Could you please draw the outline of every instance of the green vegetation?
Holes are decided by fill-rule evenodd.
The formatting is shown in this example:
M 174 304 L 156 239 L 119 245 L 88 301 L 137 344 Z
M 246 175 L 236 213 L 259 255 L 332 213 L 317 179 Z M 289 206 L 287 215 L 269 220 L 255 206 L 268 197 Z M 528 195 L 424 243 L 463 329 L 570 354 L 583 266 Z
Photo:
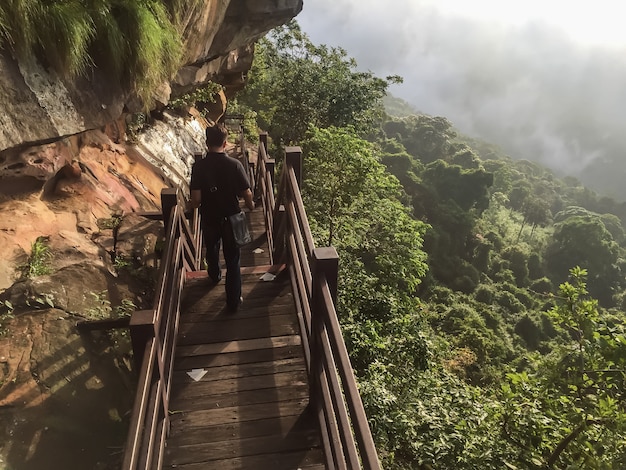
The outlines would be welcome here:
M 132 300 L 123 298 L 119 306 L 112 307 L 106 291 L 100 292 L 90 292 L 94 305 L 85 312 L 83 313 L 87 319 L 94 320 L 101 320 L 103 319 L 129 317 L 136 310 L 136 306 Z
M 124 256 L 120 254 L 116 253 L 114 255 L 114 267 L 116 271 L 117 272 L 118 272 L 123 269 L 127 269 L 131 267 L 132 266 L 130 261 Z
M 199 103 L 205 102 L 210 103 L 214 103 L 214 95 L 220 92 L 223 88 L 220 84 L 211 82 L 205 86 L 183 95 L 171 101 L 168 106 L 172 108 L 178 108 L 186 106 L 195 106 Z
M 9 332 L 6 327 L 7 322 L 14 318 L 14 307 L 12 303 L 8 300 L 4 300 L 0 302 L 0 337 L 5 335 Z
M 626 245 L 625 241 L 626 205 L 595 194 L 571 179 L 560 180 L 537 164 L 509 159 L 494 146 L 458 135 L 446 118 L 412 114 L 397 100 L 391 100 L 396 117 L 384 115 L 382 103 L 388 81 L 356 71 L 356 64 L 342 50 L 313 45 L 293 23 L 260 42 L 248 89 L 237 97 L 238 109 L 257 113 L 260 125 L 279 146 L 293 142 L 303 146 L 304 164 L 303 196 L 317 245 L 334 244 L 340 255 L 338 313 L 382 463 L 385 469 L 444 468 L 465 469 L 626 468 L 626 315 Z
M 48 237 L 40 236 L 31 244 L 31 252 L 26 263 L 18 268 L 21 279 L 29 279 L 51 273 L 50 263 L 52 256 L 51 250 L 48 245 Z
M 119 214 L 114 214 L 109 218 L 101 218 L 96 221 L 98 228 L 101 230 L 109 229 L 112 230 L 118 229 L 121 224 L 123 220 L 123 215 Z
M 7 0 L 0 5 L 0 45 L 8 49 L 22 60 L 28 61 L 33 56 L 55 69 L 60 75 L 73 76 L 84 74 L 92 67 L 103 70 L 110 79 L 137 93 L 148 107 L 152 91 L 162 83 L 169 80 L 182 64 L 183 50 L 180 22 L 182 12 L 194 5 L 198 0 L 25 0 Z
M 273 142 L 280 146 L 302 141 L 309 126 L 322 127 L 351 125 L 358 134 L 367 133 L 383 114 L 382 101 L 388 82 L 368 72 L 356 71 L 356 62 L 348 57 L 344 49 L 313 45 L 295 22 L 274 30 L 271 36 L 260 41 L 255 51 L 255 61 L 249 75 L 249 83 L 238 97 L 238 101 L 257 111 L 260 128 L 266 129 Z M 397 81 L 400 77 L 389 77 L 389 81 Z

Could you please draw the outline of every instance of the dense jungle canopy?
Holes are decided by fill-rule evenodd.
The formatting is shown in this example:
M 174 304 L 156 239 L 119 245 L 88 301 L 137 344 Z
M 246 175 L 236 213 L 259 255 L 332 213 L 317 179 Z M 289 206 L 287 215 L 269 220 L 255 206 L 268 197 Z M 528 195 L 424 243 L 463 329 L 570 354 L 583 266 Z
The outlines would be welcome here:
M 229 106 L 269 133 L 277 155 L 283 145 L 301 144 L 305 158 L 304 197 L 318 246 L 334 245 L 340 254 L 339 316 L 384 468 L 513 469 L 567 468 L 612 469 L 626 467 L 626 415 L 625 402 L 626 344 L 624 311 L 626 307 L 625 240 L 626 204 L 591 192 L 573 178 L 559 179 L 548 170 L 527 160 L 512 160 L 495 147 L 459 134 L 447 119 L 419 114 L 397 99 L 386 96 L 387 86 L 400 77 L 379 78 L 360 70 L 342 49 L 312 44 L 295 23 L 276 30 L 258 44 L 248 86 Z

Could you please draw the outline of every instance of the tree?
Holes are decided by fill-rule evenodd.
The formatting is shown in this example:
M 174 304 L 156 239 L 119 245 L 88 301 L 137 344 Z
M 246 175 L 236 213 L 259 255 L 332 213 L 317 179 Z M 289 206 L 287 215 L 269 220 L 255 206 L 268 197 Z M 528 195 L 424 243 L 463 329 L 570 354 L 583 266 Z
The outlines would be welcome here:
M 626 409 L 624 399 L 624 389 L 626 373 L 626 339 L 623 321 L 612 324 L 602 321 L 597 301 L 589 296 L 586 286 L 587 270 L 577 267 L 570 271 L 571 281 L 560 285 L 558 303 L 549 313 L 563 340 L 550 354 L 532 361 L 530 371 L 508 373 L 501 395 L 504 410 L 501 416 L 505 437 L 518 448 L 521 462 L 527 461 L 525 468 L 622 468 L 626 462 L 626 453 L 620 443 L 626 439 Z
M 311 128 L 302 144 L 305 157 L 305 169 L 303 191 L 308 214 L 313 221 L 312 226 L 322 243 L 356 254 L 368 269 L 388 285 L 411 295 L 425 273 L 424 254 L 421 249 L 423 235 L 427 226 L 411 218 L 408 209 L 400 202 L 403 197 L 403 192 L 396 178 L 388 174 L 384 166 L 374 157 L 372 145 L 352 134 L 350 130 L 331 127 L 326 129 Z
M 532 239 L 536 226 L 544 226 L 548 224 L 551 215 L 549 206 L 547 202 L 534 196 L 528 196 L 525 200 L 521 209 L 523 216 L 524 217 L 518 233 L 516 242 L 518 242 L 524 228 L 527 224 L 531 224 L 531 230 L 530 239 Z
M 388 120 L 383 125 L 383 129 L 387 137 L 391 138 L 395 138 L 404 145 L 408 153 L 419 159 L 424 164 L 429 163 L 438 159 L 447 159 L 450 155 L 452 145 L 451 141 L 457 135 L 452 128 L 452 124 L 444 117 L 436 117 L 425 115 L 413 115 L 405 118 Z
M 358 72 L 356 63 L 343 49 L 314 45 L 302 31 L 295 20 L 276 29 L 258 43 L 255 52 L 255 61 L 249 75 L 249 84 L 238 96 L 238 100 L 258 112 L 259 124 L 266 129 L 273 140 L 284 145 L 301 142 L 309 126 L 320 128 L 352 126 L 357 134 L 365 135 L 371 132 L 374 125 L 383 115 L 382 99 L 385 95 L 389 81 L 394 82 L 402 79 L 390 76 L 387 80 L 375 77 L 371 72 Z
M 624 282 L 617 265 L 619 248 L 602 222 L 598 217 L 573 216 L 556 225 L 553 240 L 547 248 L 545 257 L 548 269 L 555 280 L 560 281 L 565 279 L 569 270 L 574 264 L 586 268 L 592 275 L 589 284 L 590 292 L 604 305 L 612 305 L 612 297 L 616 289 Z

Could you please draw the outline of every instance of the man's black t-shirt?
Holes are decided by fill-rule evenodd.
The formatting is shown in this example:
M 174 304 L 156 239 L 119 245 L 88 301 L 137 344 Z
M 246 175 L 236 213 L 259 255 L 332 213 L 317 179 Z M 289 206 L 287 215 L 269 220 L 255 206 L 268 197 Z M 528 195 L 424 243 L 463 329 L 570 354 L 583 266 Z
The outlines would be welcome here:
M 228 216 L 240 212 L 238 195 L 250 187 L 247 176 L 242 164 L 237 160 L 228 156 L 224 153 L 210 152 L 201 159 L 195 162 L 192 168 L 190 190 L 201 190 L 201 201 L 200 212 L 205 222 L 216 222 Z

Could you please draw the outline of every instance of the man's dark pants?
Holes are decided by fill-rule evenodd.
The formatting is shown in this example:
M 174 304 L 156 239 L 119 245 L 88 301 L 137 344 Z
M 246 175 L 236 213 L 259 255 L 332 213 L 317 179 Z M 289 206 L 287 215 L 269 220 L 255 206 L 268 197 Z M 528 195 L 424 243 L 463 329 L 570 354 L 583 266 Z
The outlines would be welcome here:
M 219 256 L 220 244 L 223 244 L 224 259 L 226 264 L 226 280 L 225 287 L 228 307 L 232 309 L 236 309 L 240 303 L 241 291 L 240 249 L 235 242 L 232 229 L 229 221 L 226 219 L 220 222 L 207 222 L 203 223 L 203 230 L 206 249 L 207 271 L 209 276 L 213 282 L 218 282 L 221 278 L 221 271 L 219 263 Z

